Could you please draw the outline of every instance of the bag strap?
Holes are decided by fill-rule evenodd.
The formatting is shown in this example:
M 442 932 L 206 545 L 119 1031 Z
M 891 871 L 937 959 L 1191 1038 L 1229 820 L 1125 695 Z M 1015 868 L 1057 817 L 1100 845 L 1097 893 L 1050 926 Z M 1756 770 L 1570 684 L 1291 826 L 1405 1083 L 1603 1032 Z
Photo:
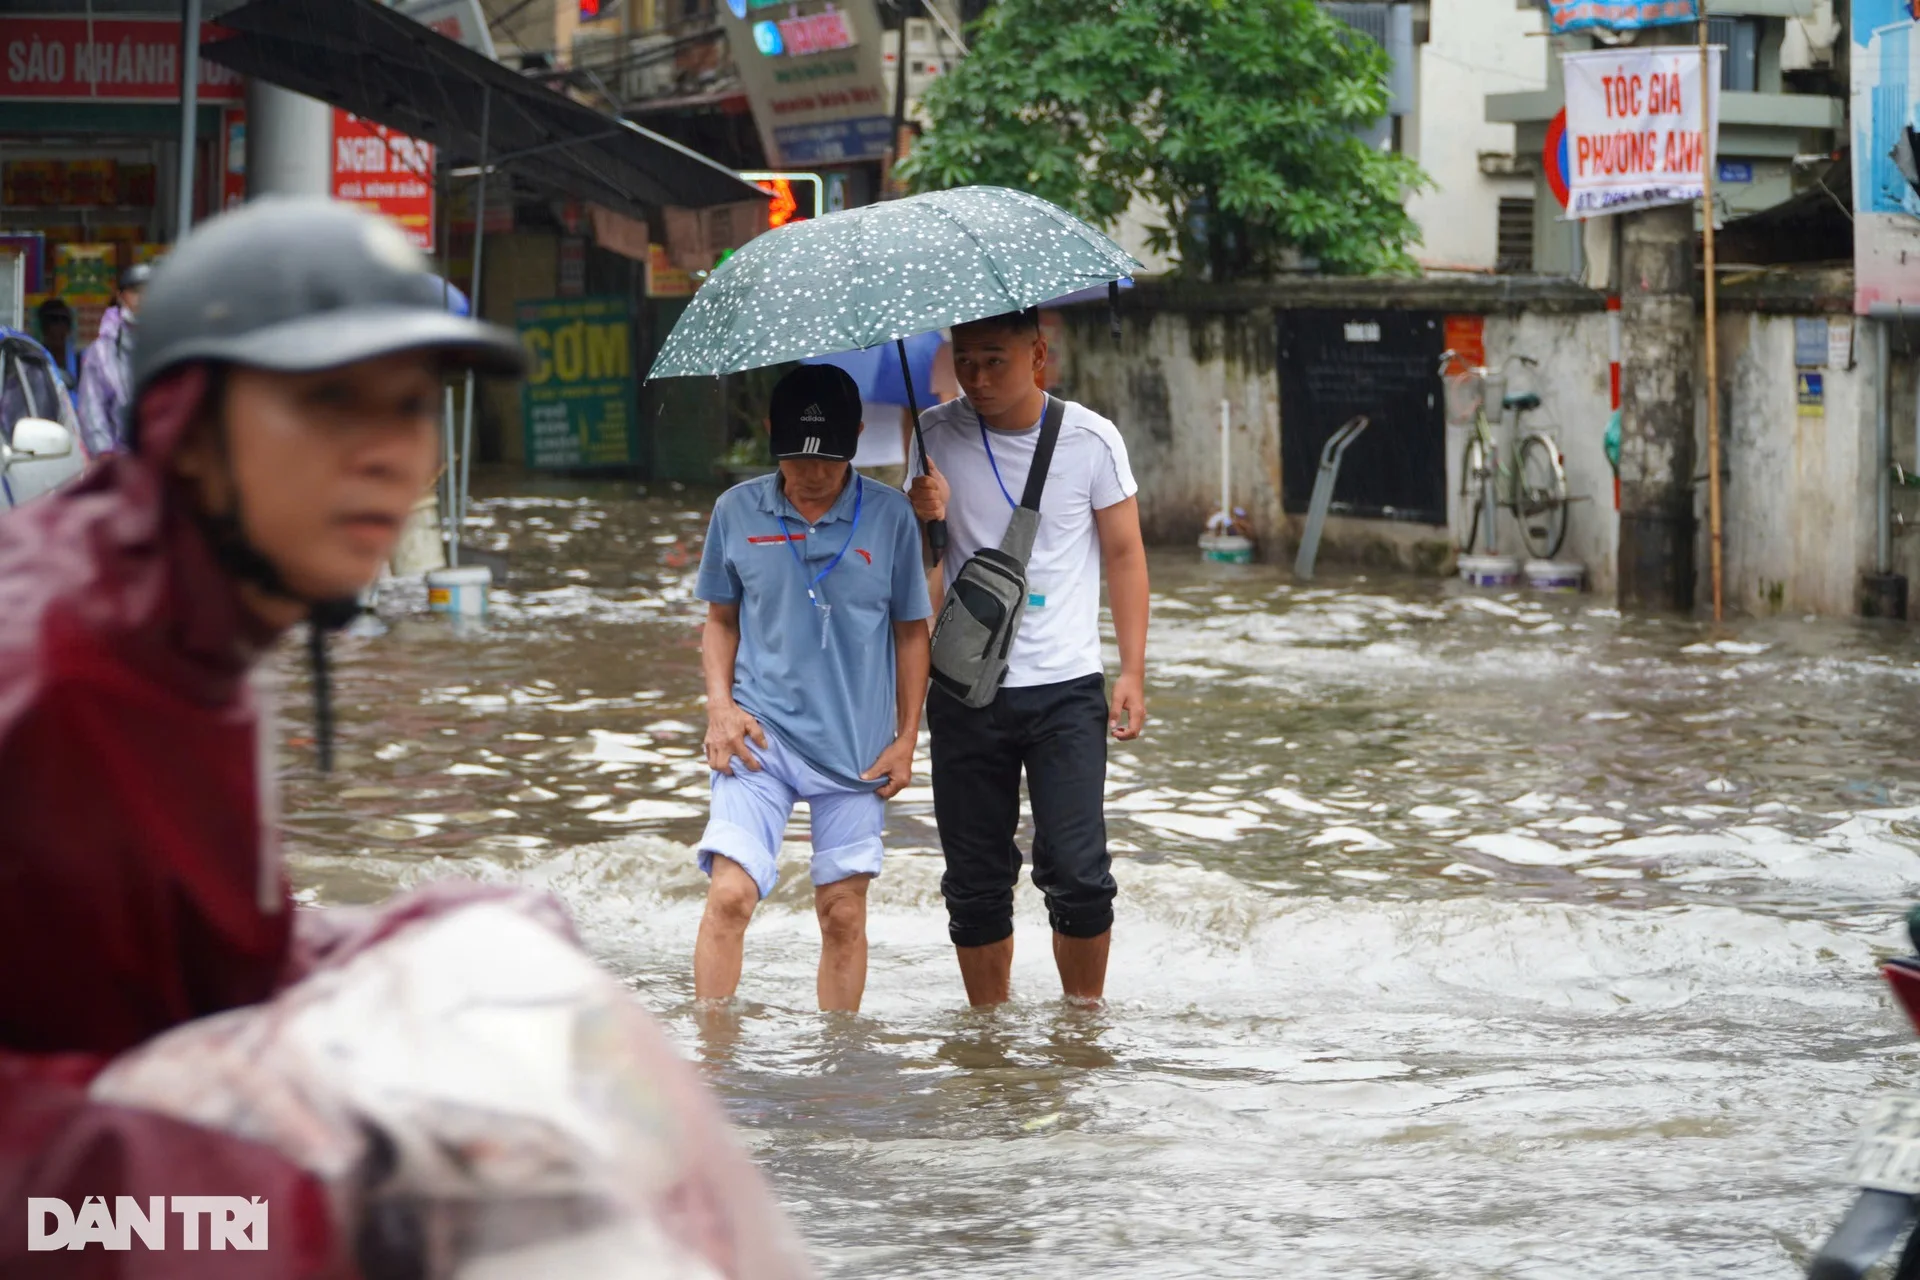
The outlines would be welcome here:
M 1047 478 L 1051 460 L 1064 419 L 1065 401 L 1049 394 L 1038 439 L 1020 505 L 1037 513 Z

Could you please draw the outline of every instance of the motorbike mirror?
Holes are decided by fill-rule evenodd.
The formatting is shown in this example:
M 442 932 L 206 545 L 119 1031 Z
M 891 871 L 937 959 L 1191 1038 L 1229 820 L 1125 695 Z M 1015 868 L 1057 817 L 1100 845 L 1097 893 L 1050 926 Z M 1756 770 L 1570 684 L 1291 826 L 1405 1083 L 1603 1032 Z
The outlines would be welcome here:
M 64 457 L 71 453 L 73 446 L 73 436 L 63 425 L 46 419 L 27 417 L 18 420 L 13 429 L 11 442 L 6 455 L 8 463 L 23 459 L 54 459 Z

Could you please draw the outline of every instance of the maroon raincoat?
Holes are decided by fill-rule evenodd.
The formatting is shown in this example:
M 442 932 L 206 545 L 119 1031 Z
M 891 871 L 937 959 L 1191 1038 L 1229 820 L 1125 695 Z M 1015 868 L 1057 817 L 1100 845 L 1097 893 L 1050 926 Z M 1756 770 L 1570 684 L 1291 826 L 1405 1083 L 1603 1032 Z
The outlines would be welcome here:
M 165 468 L 208 385 L 204 370 L 193 366 L 154 385 L 139 402 L 139 452 L 108 457 L 71 488 L 0 517 L 0 1276 L 279 1279 L 353 1274 L 336 1245 L 319 1185 L 272 1150 L 149 1113 L 89 1102 L 85 1084 L 107 1058 L 181 1022 L 265 998 L 287 979 L 293 911 L 275 850 L 273 788 L 247 673 L 272 638 L 252 622 Z M 194 1195 L 261 1197 L 269 1204 L 267 1251 L 185 1251 L 180 1217 L 167 1213 L 167 1250 L 27 1252 L 27 1198 L 61 1197 L 77 1214 L 86 1199 Z

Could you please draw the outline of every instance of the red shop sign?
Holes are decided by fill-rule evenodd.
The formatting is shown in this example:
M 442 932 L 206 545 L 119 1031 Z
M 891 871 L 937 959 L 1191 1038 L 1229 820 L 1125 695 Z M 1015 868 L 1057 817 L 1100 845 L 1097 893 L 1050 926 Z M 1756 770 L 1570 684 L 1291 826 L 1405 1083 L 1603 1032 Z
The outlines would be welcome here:
M 0 100 L 100 100 L 122 102 L 172 102 L 180 99 L 180 22 L 163 18 L 0 16 Z M 238 73 L 199 58 L 198 96 L 202 102 L 239 103 L 243 98 L 243 79 Z M 219 36 L 222 29 L 207 23 L 201 27 L 203 41 Z
M 332 193 L 337 199 L 348 201 L 388 216 L 401 226 L 410 242 L 427 254 L 434 251 L 434 151 L 432 145 L 336 108 L 333 113 Z

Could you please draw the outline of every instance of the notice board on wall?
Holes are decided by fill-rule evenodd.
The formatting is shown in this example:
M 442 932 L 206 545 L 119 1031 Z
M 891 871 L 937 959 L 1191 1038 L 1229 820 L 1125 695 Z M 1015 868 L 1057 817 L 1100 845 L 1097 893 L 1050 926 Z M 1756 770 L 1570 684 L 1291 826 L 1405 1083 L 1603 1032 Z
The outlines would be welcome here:
M 1334 495 L 1333 512 L 1441 525 L 1446 522 L 1444 402 L 1437 366 L 1445 343 L 1445 317 L 1439 312 L 1304 309 L 1280 312 L 1278 334 L 1283 502 L 1287 512 L 1306 512 L 1318 471 L 1321 449 L 1336 430 L 1356 414 L 1366 414 L 1371 424 L 1345 454 Z

